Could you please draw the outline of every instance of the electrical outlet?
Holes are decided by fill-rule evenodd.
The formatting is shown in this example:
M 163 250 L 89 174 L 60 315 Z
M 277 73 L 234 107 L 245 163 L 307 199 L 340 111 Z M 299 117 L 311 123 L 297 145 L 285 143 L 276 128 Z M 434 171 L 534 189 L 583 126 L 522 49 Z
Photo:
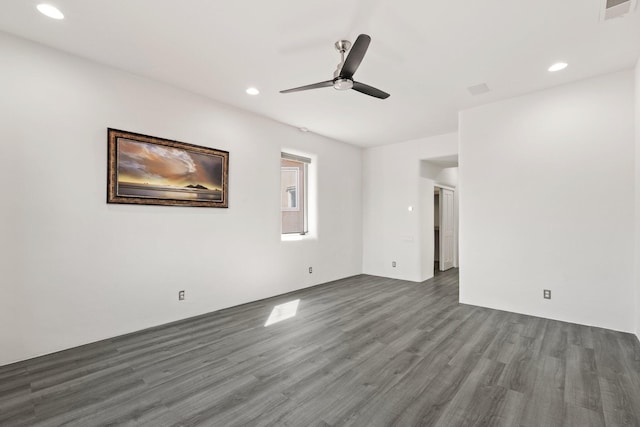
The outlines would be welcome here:
M 183 290 L 179 291 L 178 296 L 179 301 L 181 301 L 185 299 L 185 292 L 186 291 Z
M 392 261 L 392 267 L 394 267 L 395 269 L 396 265 L 396 261 Z
M 543 298 L 546 299 L 551 299 L 551 290 L 544 289 L 543 292 Z
M 309 267 L 309 273 L 312 274 L 313 270 L 312 271 L 312 267 Z

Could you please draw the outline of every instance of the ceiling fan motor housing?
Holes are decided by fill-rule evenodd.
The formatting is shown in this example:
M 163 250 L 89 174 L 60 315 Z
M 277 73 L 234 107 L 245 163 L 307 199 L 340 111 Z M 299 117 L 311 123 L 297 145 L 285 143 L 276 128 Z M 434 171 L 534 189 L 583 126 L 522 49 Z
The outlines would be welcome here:
M 339 90 L 348 90 L 352 88 L 353 86 L 353 82 L 351 79 L 341 78 L 336 78 L 333 85 L 334 89 Z

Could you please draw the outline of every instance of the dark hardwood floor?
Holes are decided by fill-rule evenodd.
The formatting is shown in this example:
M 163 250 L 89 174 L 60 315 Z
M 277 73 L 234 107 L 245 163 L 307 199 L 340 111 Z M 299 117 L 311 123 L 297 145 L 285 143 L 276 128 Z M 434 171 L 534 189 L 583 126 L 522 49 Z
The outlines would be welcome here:
M 169 426 L 467 426 L 640 426 L 640 345 L 634 335 L 458 304 L 458 270 L 451 270 L 421 284 L 362 275 L 133 334 L 6 366 L 0 368 L 0 426 L 116 425 Z M 268 327 L 263 326 L 274 305 L 300 298 L 297 316 Z

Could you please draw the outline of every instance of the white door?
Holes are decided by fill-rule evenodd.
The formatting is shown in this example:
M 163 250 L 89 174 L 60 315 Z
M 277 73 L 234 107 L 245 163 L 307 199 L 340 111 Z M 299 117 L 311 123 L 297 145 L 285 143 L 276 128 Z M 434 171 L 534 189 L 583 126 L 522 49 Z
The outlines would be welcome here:
M 440 191 L 439 214 L 440 225 L 439 230 L 440 245 L 439 250 L 439 262 L 440 270 L 444 271 L 453 267 L 454 248 L 454 193 L 452 190 L 441 188 Z

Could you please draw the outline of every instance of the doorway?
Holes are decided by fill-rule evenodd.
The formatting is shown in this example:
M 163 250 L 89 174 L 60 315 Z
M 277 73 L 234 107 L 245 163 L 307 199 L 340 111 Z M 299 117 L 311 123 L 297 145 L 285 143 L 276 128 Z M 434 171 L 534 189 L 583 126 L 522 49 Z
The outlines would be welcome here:
M 434 186 L 434 274 L 440 271 L 445 271 L 454 267 L 454 231 L 455 227 L 454 204 L 454 189 L 441 186 Z

